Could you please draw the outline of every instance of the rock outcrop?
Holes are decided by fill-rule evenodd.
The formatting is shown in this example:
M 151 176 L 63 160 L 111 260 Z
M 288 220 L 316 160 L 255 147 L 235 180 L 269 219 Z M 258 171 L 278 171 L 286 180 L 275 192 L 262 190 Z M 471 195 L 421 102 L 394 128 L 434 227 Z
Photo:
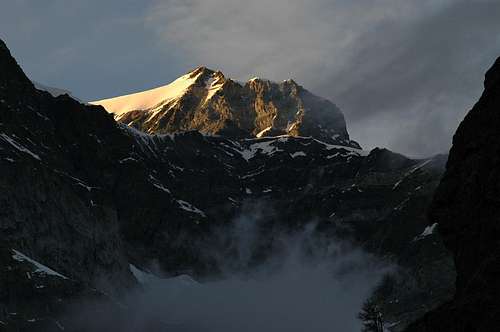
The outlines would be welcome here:
M 407 331 L 435 331 L 476 332 L 497 331 L 500 325 L 500 231 L 499 225 L 500 211 L 500 57 L 486 74 L 483 94 L 479 100 L 460 125 L 454 137 L 445 174 L 437 190 L 430 212 L 430 221 L 438 224 L 438 229 L 444 240 L 445 244 L 453 254 L 457 272 L 455 299 L 436 310 L 429 313 L 421 320 L 412 325 Z

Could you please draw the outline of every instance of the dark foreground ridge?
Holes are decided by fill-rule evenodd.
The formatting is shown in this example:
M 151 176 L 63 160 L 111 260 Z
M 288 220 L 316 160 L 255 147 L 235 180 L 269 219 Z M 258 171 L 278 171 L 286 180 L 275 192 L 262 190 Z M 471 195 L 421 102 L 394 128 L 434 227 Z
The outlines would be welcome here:
M 411 331 L 427 331 L 482 332 L 498 330 L 500 325 L 500 232 L 499 224 L 500 216 L 500 98 L 500 57 L 486 74 L 483 94 L 479 100 L 460 125 L 454 137 L 445 174 L 437 190 L 430 212 L 430 220 L 439 224 L 438 228 L 444 239 L 446 245 L 453 253 L 457 271 L 456 292 L 454 299 L 426 316 L 407 330 Z
M 79 303 L 98 300 L 106 303 L 106 310 L 124 310 L 117 301 L 123 293 L 139 285 L 131 270 L 131 264 L 144 272 L 153 264 L 166 275 L 188 274 L 198 279 L 215 278 L 221 270 L 217 261 L 205 251 L 221 227 L 257 204 L 263 221 L 258 230 L 262 239 L 250 261 L 255 265 L 273 249 L 272 229 L 295 230 L 315 220 L 318 232 L 351 241 L 400 267 L 376 294 L 376 300 L 393 332 L 400 330 L 410 322 L 449 299 L 453 291 L 454 276 L 451 258 L 424 213 L 442 174 L 446 157 L 438 156 L 423 160 L 414 160 L 384 149 L 377 149 L 367 152 L 348 146 L 328 144 L 314 138 L 282 137 L 255 139 L 239 139 L 203 135 L 194 131 L 168 135 L 147 135 L 118 122 L 101 107 L 84 105 L 65 95 L 54 98 L 49 93 L 37 90 L 12 58 L 6 46 L 0 42 L 0 273 L 0 331 L 76 331 L 77 324 L 69 314 Z M 231 252 L 223 245 L 215 245 L 219 255 L 230 256 Z M 97 312 L 85 312 L 78 319 L 96 320 Z M 105 310 L 100 305 L 94 311 Z

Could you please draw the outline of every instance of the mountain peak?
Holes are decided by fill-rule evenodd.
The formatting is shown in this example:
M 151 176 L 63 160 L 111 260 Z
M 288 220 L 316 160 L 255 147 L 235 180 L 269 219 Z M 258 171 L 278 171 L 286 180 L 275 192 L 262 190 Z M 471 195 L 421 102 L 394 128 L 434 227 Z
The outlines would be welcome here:
M 201 87 L 205 86 L 208 89 L 212 88 L 216 83 L 221 84 L 225 79 L 224 75 L 219 71 L 212 70 L 206 67 L 200 66 L 166 85 L 143 91 L 116 97 L 99 100 L 90 102 L 90 104 L 101 105 L 109 112 L 114 114 L 117 119 L 129 112 L 140 111 L 151 112 L 181 98 L 195 87 Z
M 359 147 L 357 143 L 350 141 L 342 112 L 332 103 L 307 91 L 291 78 L 279 83 L 257 77 L 251 79 L 244 85 L 225 77 L 221 71 L 210 69 L 204 66 L 199 66 L 171 83 L 154 89 L 128 95 L 91 102 L 105 107 L 108 112 L 114 113 L 117 120 L 143 131 L 154 134 L 163 133 L 172 133 L 189 130 L 197 130 L 203 133 L 250 138 L 255 137 L 284 135 L 297 136 L 311 136 L 329 143 Z
M 25 94 L 29 95 L 35 88 L 11 54 L 5 43 L 0 38 L 0 96 L 2 100 L 7 100 L 16 99 L 23 100 Z
M 194 77 L 192 78 L 197 77 L 202 75 L 205 76 L 209 76 L 213 75 L 216 71 L 208 68 L 204 66 L 199 66 L 194 69 L 186 74 L 185 76 Z
M 286 79 L 288 80 L 284 80 L 283 83 L 288 84 L 289 84 L 296 87 L 300 87 L 300 86 L 295 80 L 291 79 Z

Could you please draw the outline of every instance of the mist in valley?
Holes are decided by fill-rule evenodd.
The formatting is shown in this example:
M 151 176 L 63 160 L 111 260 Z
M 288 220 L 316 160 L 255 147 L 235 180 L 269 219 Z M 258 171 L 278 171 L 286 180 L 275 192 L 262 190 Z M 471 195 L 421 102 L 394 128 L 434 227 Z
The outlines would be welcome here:
M 127 294 L 120 302 L 122 309 L 111 314 L 94 303 L 78 308 L 75 313 L 84 329 L 103 331 L 120 326 L 120 331 L 205 331 L 210 332 L 249 331 L 360 331 L 361 323 L 357 317 L 363 303 L 380 280 L 391 268 L 386 264 L 345 241 L 337 240 L 318 231 L 316 223 L 308 223 L 299 231 L 290 232 L 283 230 L 264 231 L 267 221 L 258 208 L 237 218 L 229 225 L 215 231 L 217 246 L 204 248 L 204 254 L 217 260 L 221 273 L 211 280 L 197 281 L 187 275 L 172 277 L 161 277 L 162 273 L 153 267 L 141 269 L 131 265 L 131 270 L 142 286 Z M 264 259 L 254 259 L 262 249 L 263 238 L 272 240 L 271 253 Z

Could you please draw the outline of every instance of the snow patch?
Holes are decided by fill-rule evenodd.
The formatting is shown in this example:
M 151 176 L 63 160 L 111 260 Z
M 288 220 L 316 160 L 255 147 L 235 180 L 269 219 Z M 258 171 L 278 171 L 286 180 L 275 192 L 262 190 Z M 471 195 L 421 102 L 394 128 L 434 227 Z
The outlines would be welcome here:
M 332 155 L 328 155 L 327 158 L 327 159 L 331 159 L 342 155 L 340 153 L 336 153 Z
M 428 226 L 425 228 L 423 232 L 420 236 L 424 237 L 433 234 L 436 227 L 437 227 L 438 223 L 435 223 L 430 226 Z
M 291 157 L 294 158 L 301 156 L 305 157 L 307 156 L 306 153 L 302 152 L 303 151 L 300 151 L 290 154 Z
M 253 158 L 259 153 L 264 155 L 271 156 L 277 152 L 282 152 L 284 151 L 278 148 L 272 144 L 278 140 L 267 140 L 269 141 L 258 142 L 251 144 L 248 148 L 241 151 L 239 151 L 243 158 L 247 161 L 248 161 Z
M 154 274 L 145 272 L 139 269 L 135 266 L 133 264 L 129 264 L 129 268 L 131 272 L 136 279 L 140 284 L 146 284 L 161 280 L 161 278 L 160 278 L 155 275 Z
M 397 211 L 403 209 L 403 207 L 407 204 L 405 203 L 409 202 L 410 198 L 405 198 L 402 202 L 395 207 L 394 208 L 393 210 Z
M 129 161 L 133 162 L 137 162 L 137 160 L 135 158 L 131 157 L 126 157 L 128 158 L 124 158 L 120 160 L 119 159 L 119 163 L 124 163 Z
M 260 168 L 256 171 L 255 171 L 245 174 L 247 175 L 240 176 L 240 179 L 245 179 L 256 176 L 263 173 L 265 170 L 264 168 Z
M 20 151 L 28 154 L 34 158 L 38 160 L 41 160 L 41 158 L 36 154 L 31 151 L 19 143 L 17 142 L 9 136 L 5 134 L 0 134 L 0 137 L 10 144 L 18 150 Z
M 65 176 L 75 181 L 77 185 L 84 187 L 86 190 L 90 192 L 93 188 L 98 189 L 98 187 L 94 187 L 90 186 L 80 179 L 70 175 L 62 171 L 55 169 L 54 168 L 54 172 Z
M 259 138 L 263 137 L 263 135 L 270 131 L 272 128 L 272 126 L 270 126 L 268 127 L 256 134 L 256 137 Z
M 202 211 L 194 206 L 188 202 L 181 200 L 177 200 L 178 205 L 179 203 L 180 208 L 186 211 L 197 214 L 205 218 L 206 216 L 206 214 Z
M 208 92 L 204 102 L 205 103 L 212 99 L 215 94 L 220 90 L 222 89 L 224 82 L 223 78 L 214 78 L 213 76 L 208 79 L 206 83 L 206 87 L 208 90 Z
M 167 193 L 171 194 L 171 191 L 163 185 L 160 181 L 150 174 L 149 177 L 148 181 L 155 187 Z
M 351 154 L 351 155 L 364 156 L 368 156 L 370 152 L 365 150 L 355 148 L 347 146 L 342 145 L 338 145 L 328 144 L 319 140 L 315 139 L 312 139 L 315 141 L 325 146 L 327 150 L 332 150 L 336 149 L 337 150 L 341 150 L 339 149 L 345 150 Z
M 64 279 L 68 279 L 67 277 L 59 273 L 40 263 L 30 258 L 18 251 L 14 249 L 11 250 L 15 253 L 12 256 L 13 259 L 20 262 L 28 262 L 35 266 L 36 270 L 32 272 L 34 273 L 38 273 L 44 275 L 49 275 L 59 277 Z
M 395 190 L 406 178 L 422 168 L 426 165 L 432 161 L 432 159 L 429 159 L 425 161 L 411 169 L 403 175 L 403 177 L 395 183 L 392 189 L 393 190 Z
M 432 225 L 428 226 L 426 226 L 423 232 L 418 236 L 414 238 L 414 241 L 417 241 L 422 239 L 433 234 L 435 230 L 438 225 L 438 223 L 433 223 Z
M 89 102 L 90 104 L 103 106 L 109 113 L 113 113 L 116 117 L 131 111 L 136 110 L 150 111 L 184 95 L 190 86 L 191 87 L 202 73 L 201 70 L 197 75 L 193 76 L 189 73 L 181 77 L 169 84 L 149 90 L 111 98 Z
M 140 131 L 134 128 L 121 123 L 117 123 L 118 127 L 135 140 L 139 147 L 143 152 L 150 152 L 154 155 L 158 155 L 157 150 L 158 148 L 154 139 L 155 136 L 150 135 Z M 169 136 L 173 140 L 175 136 L 173 135 L 162 135 L 165 136 Z M 158 136 L 161 137 L 163 136 Z
M 197 285 L 200 284 L 190 276 L 185 274 L 174 277 L 168 278 L 161 278 L 157 276 L 152 273 L 143 271 L 138 268 L 132 264 L 129 264 L 129 268 L 131 272 L 136 279 L 140 284 L 145 285 L 161 282 L 166 282 L 173 283 L 178 286 L 188 286 Z

